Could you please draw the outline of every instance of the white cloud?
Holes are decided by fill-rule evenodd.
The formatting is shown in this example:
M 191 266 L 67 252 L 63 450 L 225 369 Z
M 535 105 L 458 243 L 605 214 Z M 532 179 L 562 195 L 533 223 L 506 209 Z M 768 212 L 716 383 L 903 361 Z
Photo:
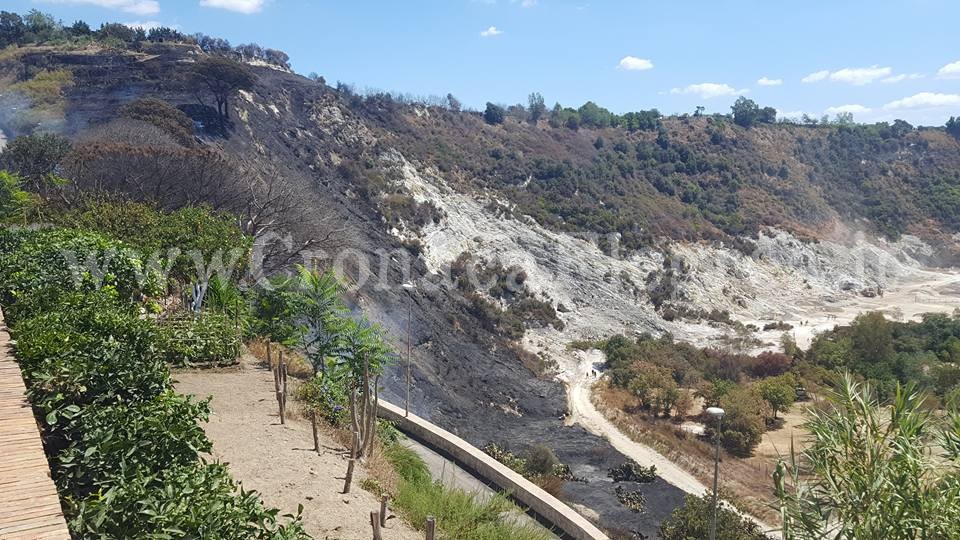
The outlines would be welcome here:
M 778 109 L 777 112 L 777 117 L 783 119 L 792 119 L 799 120 L 805 115 L 815 117 L 818 115 L 805 112 L 800 110 L 796 111 L 782 111 Z
M 842 113 L 862 114 L 870 112 L 871 109 L 862 105 L 856 104 L 835 106 L 825 109 L 824 113 L 830 115 L 834 115 Z
M 875 65 L 870 67 L 850 68 L 844 68 L 834 71 L 822 70 L 811 73 L 801 80 L 805 83 L 819 82 L 826 80 L 858 86 L 866 85 L 879 81 L 885 83 L 894 83 L 922 78 L 922 74 L 915 73 L 911 74 L 900 74 L 894 75 L 891 67 Z M 958 74 L 960 74 L 960 66 L 958 66 Z
M 519 3 L 520 7 L 525 8 L 533 7 L 538 4 L 538 0 L 511 0 L 511 3 Z
M 764 76 L 759 79 L 756 83 L 762 86 L 778 86 L 783 84 L 783 79 L 771 79 Z
M 939 69 L 937 73 L 938 78 L 949 79 L 960 78 L 960 60 L 947 64 Z
M 815 72 L 808 75 L 801 80 L 804 83 L 809 83 L 821 81 L 829 77 L 830 73 L 828 70 L 823 70 Z
M 639 71 L 648 70 L 654 67 L 653 63 L 649 60 L 628 55 L 622 58 L 619 62 L 617 67 L 624 70 Z
M 263 8 L 266 0 L 200 0 L 200 5 L 205 7 L 218 8 L 245 14 L 250 14 L 258 12 Z
M 914 73 L 910 74 L 901 74 L 888 77 L 884 78 L 879 82 L 886 83 L 897 83 L 906 80 L 914 80 L 923 78 L 923 75 L 918 73 Z
M 165 24 L 159 21 L 150 20 L 148 21 L 143 21 L 127 22 L 122 24 L 131 28 L 140 28 L 146 31 L 156 28 L 165 27 L 175 29 L 179 28 L 177 25 Z
M 692 84 L 682 88 L 674 88 L 670 90 L 670 94 L 692 94 L 704 99 L 708 99 L 716 97 L 731 96 L 747 93 L 747 89 L 738 90 L 727 84 L 717 83 L 701 83 L 697 84 Z
M 922 92 L 914 95 L 890 102 L 882 107 L 887 110 L 931 108 L 960 105 L 960 94 L 950 94 L 926 92 Z
M 892 68 L 888 67 L 871 66 L 864 68 L 845 68 L 832 72 L 829 77 L 831 81 L 840 82 L 856 85 L 863 85 L 871 83 L 879 79 L 890 77 L 892 74 Z
M 160 9 L 158 2 L 155 0 L 41 0 L 48 3 L 81 4 L 91 5 L 109 9 L 113 9 L 129 13 L 140 15 L 147 15 L 159 13 Z
M 499 30 L 494 26 L 490 26 L 489 28 L 480 32 L 480 37 L 490 37 L 497 36 L 503 34 L 503 31 Z

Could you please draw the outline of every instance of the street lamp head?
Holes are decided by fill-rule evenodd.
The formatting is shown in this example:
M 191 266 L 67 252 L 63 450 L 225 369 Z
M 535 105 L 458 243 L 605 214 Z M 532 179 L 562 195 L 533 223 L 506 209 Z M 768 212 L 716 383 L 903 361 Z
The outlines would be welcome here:
M 720 419 L 724 418 L 725 412 L 723 408 L 717 407 L 710 407 L 706 409 L 707 414 L 715 418 Z

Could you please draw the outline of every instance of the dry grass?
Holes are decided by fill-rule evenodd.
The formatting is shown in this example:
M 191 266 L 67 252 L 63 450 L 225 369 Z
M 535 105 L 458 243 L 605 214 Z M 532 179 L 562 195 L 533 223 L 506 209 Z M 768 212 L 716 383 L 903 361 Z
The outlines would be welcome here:
M 627 414 L 636 408 L 636 400 L 628 392 L 610 387 L 605 381 L 595 386 L 592 396 L 593 403 L 602 414 L 631 439 L 652 447 L 693 475 L 705 485 L 712 485 L 714 461 L 714 447 L 693 435 L 685 432 L 669 420 L 654 420 L 643 414 Z M 779 522 L 779 513 L 770 506 L 773 502 L 773 487 L 772 474 L 777 460 L 769 456 L 741 459 L 722 452 L 721 465 L 720 488 L 733 495 L 733 502 L 745 511 L 771 525 Z
M 271 362 L 268 367 L 272 369 L 276 366 L 279 361 L 281 354 L 288 367 L 288 375 L 300 379 L 307 379 L 313 376 L 313 368 L 311 364 L 301 352 L 272 341 L 270 344 L 271 356 Z M 246 344 L 248 351 L 264 365 L 267 365 L 267 341 L 261 337 L 255 337 Z

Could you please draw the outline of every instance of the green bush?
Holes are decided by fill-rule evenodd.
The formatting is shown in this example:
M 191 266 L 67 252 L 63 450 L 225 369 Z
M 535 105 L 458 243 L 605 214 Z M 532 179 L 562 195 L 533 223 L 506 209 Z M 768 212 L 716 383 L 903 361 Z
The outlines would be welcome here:
M 241 330 L 235 319 L 229 316 L 210 312 L 202 312 L 198 314 L 188 313 L 178 314 L 160 324 L 158 346 L 166 361 L 175 366 L 213 365 L 217 366 L 233 364 L 239 356 L 241 343 Z
M 348 421 L 348 411 L 346 407 L 348 399 L 347 379 L 330 376 L 325 376 L 322 372 L 299 387 L 297 398 L 304 403 L 306 408 L 311 412 L 315 412 L 332 425 L 338 427 L 343 427 Z
M 122 402 L 106 405 L 91 405 L 69 422 L 65 429 L 68 438 L 73 439 L 69 447 L 59 454 L 55 464 L 61 493 L 68 493 L 77 499 L 94 492 L 109 488 L 129 478 L 176 466 L 187 466 L 196 462 L 198 452 L 209 453 L 212 447 L 199 423 L 208 421 L 209 410 L 208 401 L 199 402 L 168 390 L 151 400 L 139 403 Z
M 240 339 L 229 317 L 206 313 L 186 324 L 186 331 L 200 340 L 174 340 L 147 317 L 149 295 L 159 291 L 158 280 L 143 275 L 141 261 L 124 249 L 124 244 L 95 233 L 75 230 L 51 229 L 34 231 L 0 230 L 0 301 L 4 306 L 32 405 L 43 421 L 42 434 L 74 538 L 306 538 L 296 517 L 289 525 L 278 525 L 276 510 L 265 510 L 255 494 L 239 490 L 222 465 L 205 465 L 198 454 L 210 451 L 210 444 L 199 424 L 209 413 L 206 402 L 196 403 L 173 392 L 165 358 L 215 360 L 235 357 Z M 72 250 L 82 262 L 87 256 L 103 270 L 76 268 L 63 253 Z
M 81 538 L 154 538 L 187 539 L 199 538 L 224 539 L 292 540 L 309 538 L 302 530 L 298 522 L 285 526 L 278 523 L 277 511 L 264 508 L 255 492 L 242 490 L 230 477 L 225 465 L 217 464 L 196 464 L 169 468 L 158 475 L 144 475 L 135 477 L 96 496 L 89 497 L 71 505 L 70 514 L 77 516 L 69 523 L 75 535 Z

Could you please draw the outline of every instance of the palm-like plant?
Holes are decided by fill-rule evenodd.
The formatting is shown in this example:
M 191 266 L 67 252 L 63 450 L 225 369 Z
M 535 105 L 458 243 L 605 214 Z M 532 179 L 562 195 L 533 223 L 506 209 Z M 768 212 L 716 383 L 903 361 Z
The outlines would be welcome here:
M 773 475 L 783 523 L 783 537 L 788 540 L 839 539 L 875 540 L 915 540 L 960 538 L 960 414 L 937 415 L 922 408 L 925 396 L 909 387 L 898 388 L 889 406 L 880 405 L 869 385 L 856 383 L 848 373 L 837 390 L 828 396 L 827 408 L 812 411 L 806 427 L 811 435 L 811 445 L 798 455 L 792 450 L 789 463 L 781 461 Z
M 326 373 L 328 359 L 341 351 L 342 339 L 347 329 L 343 315 L 348 311 L 341 298 L 344 288 L 331 270 L 321 273 L 315 270 L 309 270 L 302 266 L 298 266 L 298 276 L 288 293 L 294 298 L 295 314 L 305 327 L 301 333 L 304 348 L 316 374 L 320 372 Z
M 350 416 L 353 430 L 359 437 L 357 452 L 360 456 L 367 455 L 372 450 L 376 429 L 376 424 L 379 396 L 379 380 L 385 367 L 393 359 L 394 353 L 386 342 L 383 328 L 364 319 L 358 321 L 348 318 L 343 336 L 343 345 L 340 368 L 349 372 L 353 381 L 349 393 Z

